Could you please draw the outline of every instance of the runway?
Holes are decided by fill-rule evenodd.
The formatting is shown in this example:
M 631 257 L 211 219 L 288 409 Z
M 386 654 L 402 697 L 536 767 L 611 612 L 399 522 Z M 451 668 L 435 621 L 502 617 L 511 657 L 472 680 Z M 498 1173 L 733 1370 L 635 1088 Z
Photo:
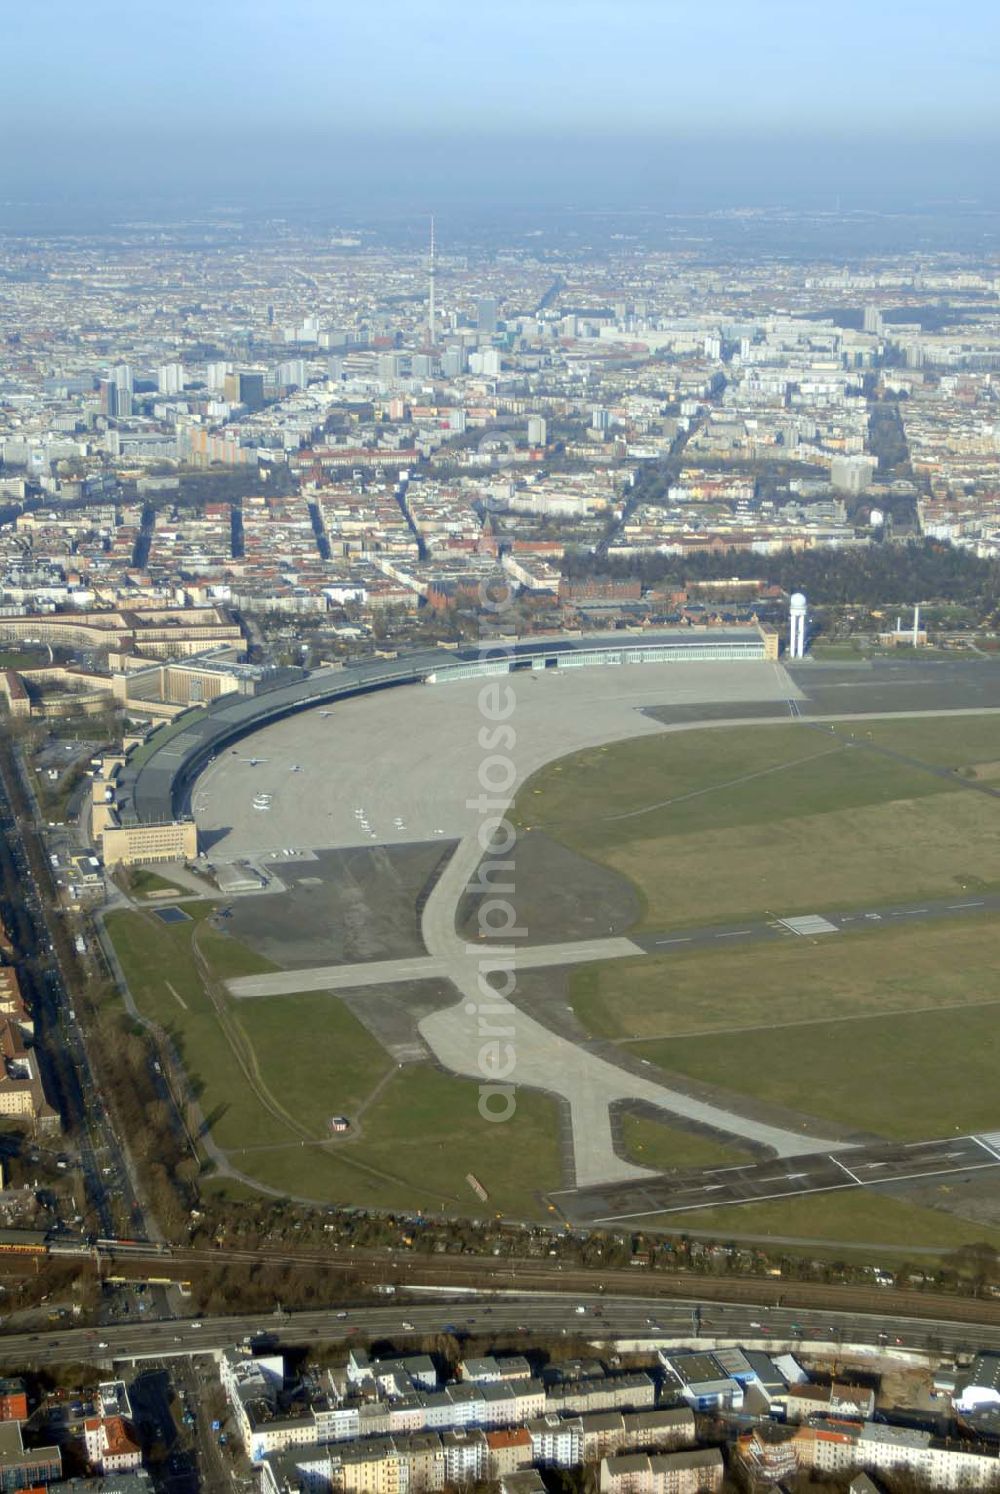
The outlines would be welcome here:
M 809 1194 L 916 1181 L 952 1174 L 964 1174 L 1000 1167 L 1000 1132 L 907 1143 L 878 1143 L 839 1150 L 835 1156 L 828 1152 L 818 1152 L 783 1161 L 771 1159 L 749 1165 L 700 1170 L 696 1173 L 664 1175 L 655 1180 L 566 1191 L 551 1195 L 555 1204 L 575 1224 L 609 1225 L 658 1215 L 796 1197 Z
M 912 900 L 901 904 L 887 904 L 844 912 L 826 910 L 808 915 L 782 917 L 780 913 L 765 921 L 742 920 L 738 923 L 629 935 L 631 942 L 650 955 L 714 947 L 720 941 L 745 943 L 806 938 L 814 939 L 840 932 L 868 932 L 904 919 L 908 923 L 1000 912 L 1000 893 L 969 893 L 945 898 Z

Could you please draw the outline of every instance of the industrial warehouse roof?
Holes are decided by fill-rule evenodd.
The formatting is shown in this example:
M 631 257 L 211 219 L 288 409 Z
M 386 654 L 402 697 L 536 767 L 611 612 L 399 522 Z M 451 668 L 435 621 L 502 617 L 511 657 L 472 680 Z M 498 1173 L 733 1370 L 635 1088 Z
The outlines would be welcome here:
M 472 674 L 477 664 L 508 657 L 514 666 L 576 653 L 617 654 L 624 650 L 656 649 L 681 655 L 695 647 L 754 646 L 763 649 L 761 632 L 753 626 L 737 628 L 688 628 L 665 631 L 644 630 L 569 637 L 535 638 L 512 644 L 503 639 L 485 640 L 478 648 L 426 650 L 319 671 L 252 696 L 226 694 L 205 708 L 195 708 L 164 728 L 161 746 L 154 737 L 148 747 L 125 766 L 118 778 L 117 799 L 121 822 L 163 823 L 182 812 L 193 780 L 218 751 L 264 726 L 296 712 L 348 697 L 404 684 L 420 683 L 431 675 L 441 676 L 465 665 Z

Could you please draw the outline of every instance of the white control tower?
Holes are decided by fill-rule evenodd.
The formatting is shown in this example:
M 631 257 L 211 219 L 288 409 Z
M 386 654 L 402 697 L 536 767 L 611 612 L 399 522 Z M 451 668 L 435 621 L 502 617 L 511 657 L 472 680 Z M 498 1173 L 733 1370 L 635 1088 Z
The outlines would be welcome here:
M 806 635 L 807 601 L 804 593 L 796 592 L 790 597 L 789 612 L 789 658 L 799 659 L 804 658 Z

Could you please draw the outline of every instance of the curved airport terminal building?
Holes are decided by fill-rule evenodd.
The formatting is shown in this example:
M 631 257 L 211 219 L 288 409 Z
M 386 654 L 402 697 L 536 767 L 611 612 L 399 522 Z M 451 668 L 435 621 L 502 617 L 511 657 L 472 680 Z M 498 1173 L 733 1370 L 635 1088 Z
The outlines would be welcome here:
M 777 659 L 778 639 L 774 631 L 756 625 L 744 627 L 692 628 L 509 641 L 499 637 L 472 648 L 426 650 L 320 670 L 267 688 L 265 677 L 253 694 L 236 688 L 204 707 L 189 710 L 133 750 L 108 787 L 107 810 L 127 834 L 132 848 L 126 860 L 165 860 L 192 854 L 192 831 L 179 838 L 142 833 L 142 826 L 153 830 L 184 819 L 189 811 L 192 785 L 218 753 L 258 731 L 298 713 L 367 694 L 419 684 L 435 687 L 491 675 L 533 674 L 596 667 L 760 662 Z M 112 833 L 104 832 L 106 861 L 120 858 L 108 855 L 115 826 L 108 820 Z

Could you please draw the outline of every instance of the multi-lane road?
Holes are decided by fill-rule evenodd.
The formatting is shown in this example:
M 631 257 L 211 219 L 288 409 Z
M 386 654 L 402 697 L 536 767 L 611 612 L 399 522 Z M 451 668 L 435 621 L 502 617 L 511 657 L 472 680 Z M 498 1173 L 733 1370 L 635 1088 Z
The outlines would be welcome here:
M 105 1362 L 173 1357 L 214 1351 L 262 1335 L 277 1345 L 307 1345 L 317 1341 L 351 1343 L 354 1338 L 384 1339 L 403 1348 L 424 1336 L 450 1331 L 460 1337 L 495 1338 L 523 1346 L 565 1333 L 588 1338 L 683 1343 L 711 1341 L 762 1343 L 776 1349 L 804 1342 L 950 1353 L 997 1348 L 997 1330 L 975 1324 L 823 1310 L 683 1301 L 637 1296 L 532 1294 L 496 1296 L 469 1294 L 457 1299 L 394 1298 L 390 1305 L 180 1321 L 170 1321 L 9 1336 L 0 1340 L 0 1361 L 24 1367 L 71 1361 Z

